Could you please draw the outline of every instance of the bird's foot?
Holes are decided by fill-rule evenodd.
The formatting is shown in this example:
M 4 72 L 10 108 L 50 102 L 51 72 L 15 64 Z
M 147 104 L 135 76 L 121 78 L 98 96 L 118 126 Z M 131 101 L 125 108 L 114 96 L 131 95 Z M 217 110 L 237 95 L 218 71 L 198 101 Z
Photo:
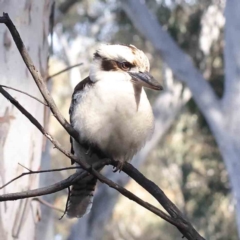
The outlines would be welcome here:
M 121 172 L 124 165 L 124 162 L 120 161 L 119 160 L 117 166 L 114 166 L 113 168 L 113 172 L 115 172 L 119 171 L 119 174 Z

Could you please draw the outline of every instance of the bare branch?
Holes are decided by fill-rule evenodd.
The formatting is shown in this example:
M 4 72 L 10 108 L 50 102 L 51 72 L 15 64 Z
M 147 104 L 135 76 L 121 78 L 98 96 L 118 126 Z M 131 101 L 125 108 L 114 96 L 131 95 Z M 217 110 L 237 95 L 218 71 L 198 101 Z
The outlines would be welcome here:
M 141 173 L 129 163 L 125 163 L 123 167 L 123 171 L 127 174 L 146 190 L 155 198 L 170 215 L 170 216 L 178 222 L 178 226 L 182 226 L 178 228 L 183 235 L 187 237 L 187 239 L 199 239 L 203 240 L 203 239 L 190 223 L 184 216 L 181 212 L 167 197 L 164 193 L 155 183 L 148 179 Z
M 20 163 L 17 164 L 19 165 L 30 172 L 34 172 L 33 171 Z M 0 187 L 0 189 L 1 189 L 1 188 Z
M 66 203 L 64 213 L 63 211 L 63 215 L 58 219 L 60 220 L 64 217 L 67 212 L 69 200 L 71 195 L 70 187 L 68 187 L 68 195 Z
M 29 172 L 27 172 L 23 173 L 16 177 L 12 179 L 8 182 L 2 186 L 1 185 L 0 189 L 2 189 L 11 183 L 24 176 L 32 174 L 46 173 L 50 172 L 61 171 L 67 170 L 80 168 L 80 166 L 76 166 L 74 167 L 70 167 L 55 169 L 44 170 L 34 171 L 31 170 L 26 168 Z M 20 165 L 25 168 L 24 166 L 19 163 L 19 165 Z
M 1 87 L 0 88 L 0 93 L 11 102 L 14 106 L 18 108 L 18 110 L 28 118 L 38 129 L 43 135 L 53 143 L 53 145 L 65 155 L 69 158 L 75 162 L 79 163 L 81 167 L 85 170 L 89 172 L 91 171 L 91 166 L 90 166 L 86 163 L 81 161 L 69 152 L 64 149 L 57 140 L 54 139 L 43 127 L 25 108 L 15 99 L 7 92 Z M 97 177 L 94 173 L 93 175 Z
M 23 91 L 19 90 L 15 88 L 0 84 L 0 86 L 6 88 L 19 92 L 28 96 L 36 100 L 42 104 L 46 106 L 48 106 L 48 105 L 39 99 Z
M 39 72 L 34 65 L 20 36 L 16 28 L 9 17 L 7 13 L 3 13 L 3 15 L 0 19 L 0 23 L 4 23 L 8 28 L 19 51 L 24 61 L 34 80 L 48 105 L 52 112 L 55 117 L 68 133 L 78 142 L 78 134 L 62 115 L 58 109 L 45 84 L 42 77 Z
M 54 210 L 64 213 L 64 211 L 63 210 L 58 208 L 51 204 L 41 198 L 36 198 L 38 197 L 34 198 L 33 197 L 32 201 L 37 201 L 45 206 L 46 206 Z
M 105 177 L 92 167 L 76 158 L 76 157 L 64 149 L 62 147 L 41 125 L 32 115 L 28 112 L 9 94 L 2 88 L 0 86 L 0 92 L 26 116 L 43 134 L 45 136 L 64 154 L 71 159 L 80 164 L 82 168 L 93 175 L 97 178 L 102 182 L 106 184 L 115 189 L 131 200 L 135 201 L 135 202 L 154 213 L 170 223 L 174 225 L 175 224 L 171 217 L 152 205 L 142 200 L 124 188 L 110 180 Z M 46 188 L 38 189 L 17 193 L 7 194 L 0 196 L 0 201 L 14 200 L 34 196 L 38 196 L 55 192 L 63 189 L 70 186 L 73 182 L 66 181 L 64 184 L 65 188 L 61 188 L 63 184 L 52 185 Z M 53 192 L 49 192 L 49 188 L 51 188 Z M 109 159 L 109 164 L 111 161 Z M 106 163 L 102 166 L 106 165 L 107 161 Z M 71 175 L 74 176 L 76 175 Z
M 73 68 L 83 65 L 82 63 L 78 63 L 78 64 L 73 65 L 66 68 L 54 74 L 47 77 L 47 79 L 49 79 L 57 76 L 63 73 L 72 69 Z
M 46 187 L 39 188 L 32 190 L 23 191 L 15 193 L 11 193 L 0 195 L 0 202 L 8 201 L 12 201 L 22 199 L 41 196 L 54 193 L 62 190 L 70 186 L 76 181 L 82 179 L 83 176 L 82 175 L 80 176 L 77 172 L 66 179 L 63 180 L 54 184 L 50 185 Z
M 181 222 L 178 221 L 178 215 L 179 209 L 176 213 L 176 220 L 164 213 L 164 212 L 139 198 L 129 191 L 105 177 L 92 167 L 87 164 L 83 163 L 78 159 L 74 156 L 62 148 L 60 144 L 48 133 L 46 131 L 36 119 L 29 113 L 9 94 L 2 88 L 0 86 L 0 92 L 26 116 L 57 148 L 68 157 L 77 162 L 87 171 L 80 176 L 79 177 L 79 173 L 75 173 L 68 178 L 60 182 L 47 187 L 27 191 L 23 192 L 6 194 L 0 196 L 0 201 L 16 200 L 17 199 L 33 197 L 44 195 L 56 192 L 64 189 L 72 185 L 76 181 L 81 179 L 85 176 L 87 176 L 88 172 L 97 177 L 100 181 L 117 190 L 123 195 L 133 201 L 134 201 L 145 208 L 154 213 L 166 221 L 174 225 L 186 236 L 187 236 L 186 226 Z M 109 164 L 116 166 L 118 162 L 111 160 L 106 160 L 106 162 L 100 162 L 97 166 Z M 194 230 L 190 223 L 187 224 Z M 122 170 L 125 171 L 125 165 Z M 158 188 L 155 184 L 154 188 Z M 160 194 L 163 191 L 159 190 Z M 135 168 L 134 171 L 138 172 Z M 198 239 L 204 239 L 202 238 L 195 238 Z M 172 204 L 170 200 L 168 201 Z M 134 180 L 134 173 L 133 178 Z M 145 190 L 149 191 L 148 189 Z
M 67 188 L 77 181 L 85 177 L 90 173 L 102 182 L 115 189 L 121 193 L 121 194 L 152 212 L 166 221 L 176 226 L 185 237 L 190 240 L 203 240 L 203 239 L 186 219 L 182 215 L 175 205 L 167 198 L 161 189 L 151 181 L 147 179 L 136 169 L 132 166 L 130 167 L 126 163 L 122 170 L 128 172 L 129 176 L 131 176 L 148 191 L 164 206 L 171 216 L 168 215 L 159 209 L 137 197 L 137 196 L 132 193 L 109 179 L 108 179 L 98 172 L 95 168 L 100 168 L 107 164 L 110 164 L 116 167 L 117 162 L 109 159 L 99 162 L 95 166 L 90 166 L 86 162 L 82 162 L 73 155 L 64 149 L 41 125 L 33 116 L 8 93 L 0 86 L 0 92 L 4 96 L 26 116 L 42 133 L 45 136 L 54 144 L 54 146 L 69 158 L 81 165 L 81 167 L 87 172 L 80 173 L 76 173 L 64 180 L 47 187 L 16 193 L 5 194 L 0 197 L 0 201 L 13 200 L 38 196 L 56 192 Z M 43 96 L 55 117 L 62 125 L 71 136 L 78 140 L 78 134 L 61 115 L 48 91 L 46 86 L 41 76 L 34 66 L 18 33 L 15 27 L 7 14 L 4 14 L 0 19 L 0 23 L 5 23 L 9 29 L 24 61 L 32 75 Z

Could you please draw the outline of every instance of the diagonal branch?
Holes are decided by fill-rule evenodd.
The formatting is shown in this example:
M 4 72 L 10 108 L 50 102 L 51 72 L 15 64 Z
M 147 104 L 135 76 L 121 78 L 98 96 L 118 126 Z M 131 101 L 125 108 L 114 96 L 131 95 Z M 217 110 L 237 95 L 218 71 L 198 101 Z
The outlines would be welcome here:
M 31 190 L 23 191 L 15 193 L 9 193 L 1 195 L 0 196 L 0 202 L 8 201 L 12 201 L 22 199 L 40 196 L 50 194 L 63 190 L 68 187 L 72 185 L 74 182 L 79 180 L 83 178 L 84 177 L 83 175 L 79 175 L 79 173 L 76 173 L 63 180 L 54 184 L 50 185 L 46 187 L 39 188 Z M 86 174 L 88 173 L 86 172 L 85 172 Z
M 145 177 L 145 176 L 130 164 L 126 163 L 123 168 L 123 171 L 127 174 L 146 190 L 155 198 L 170 215 L 170 216 L 178 222 L 180 227 L 178 227 L 179 231 L 188 239 L 203 239 L 190 223 L 176 206 L 172 203 L 170 199 L 168 199 L 164 192 L 153 182 Z
M 55 117 L 68 133 L 78 142 L 78 134 L 62 115 L 56 105 L 47 88 L 46 84 L 45 84 L 43 79 L 39 72 L 34 65 L 20 36 L 16 28 L 9 17 L 7 13 L 3 13 L 3 15 L 0 19 L 0 23 L 4 23 L 8 28 L 19 51 L 25 63 L 33 78 L 46 102 L 48 103 L 50 109 Z
M 120 192 L 121 194 L 134 201 L 145 208 L 154 213 L 168 222 L 176 226 L 177 223 L 170 217 L 162 211 L 150 204 L 144 201 L 129 191 L 122 187 L 116 183 L 108 179 L 101 174 L 91 166 L 86 163 L 79 160 L 73 155 L 64 149 L 62 147 L 41 125 L 28 111 L 19 104 L 17 100 L 16 100 L 0 86 L 0 93 L 5 97 L 25 115 L 42 133 L 45 136 L 53 143 L 55 147 L 68 157 L 78 163 L 79 163 L 82 168 L 87 171 L 83 174 L 79 176 L 79 173 L 75 173 L 68 178 L 60 182 L 55 184 L 48 187 L 31 190 L 23 192 L 7 194 L 0 196 L 0 201 L 14 200 L 29 197 L 33 197 L 37 196 L 44 195 L 56 192 L 66 188 L 72 185 L 76 180 L 80 180 L 83 176 L 87 176 L 88 172 L 95 176 L 97 179 Z M 111 160 L 106 160 L 106 162 L 102 161 L 97 164 L 97 170 L 100 166 L 102 167 L 108 163 L 112 165 Z
M 31 95 L 30 94 L 15 88 L 0 84 L 0 86 L 6 88 L 19 92 L 28 96 L 34 99 L 42 104 L 46 106 L 48 106 L 48 105 L 39 99 Z
M 57 76 L 67 71 L 71 70 L 71 69 L 82 65 L 82 63 L 78 63 L 78 64 L 73 65 L 66 68 L 62 70 L 47 77 L 47 79 L 49 79 Z
M 186 225 L 186 221 L 180 212 L 177 208 L 164 194 L 161 189 L 150 181 L 145 178 L 136 168 L 129 168 L 129 176 L 131 176 L 144 187 L 147 191 L 152 192 L 152 195 L 156 197 L 161 204 L 166 207 L 169 212 L 172 216 L 167 215 L 166 213 L 139 198 L 129 191 L 105 177 L 96 170 L 87 163 L 83 162 L 67 151 L 43 128 L 39 122 L 8 93 L 0 86 L 0 93 L 4 96 L 26 116 L 42 133 L 45 136 L 53 143 L 55 147 L 72 160 L 80 164 L 80 166 L 87 172 L 83 172 L 80 176 L 78 172 L 64 180 L 48 187 L 16 193 L 7 194 L 0 196 L 0 201 L 14 200 L 24 198 L 42 195 L 52 193 L 66 188 L 73 184 L 77 180 L 79 180 L 89 173 L 91 174 L 104 183 L 120 192 L 124 196 L 134 201 L 145 208 L 154 213 L 168 222 L 176 226 L 185 237 L 190 240 L 204 240 L 196 231 L 188 221 Z M 25 63 L 32 75 L 38 87 L 56 119 L 57 119 L 71 136 L 78 140 L 78 134 L 66 120 L 62 116 L 60 112 L 57 108 L 41 76 L 34 66 L 18 33 L 15 27 L 7 14 L 3 14 L 3 17 L 0 17 L 0 23 L 5 23 L 9 29 L 21 55 Z M 114 166 L 117 164 L 113 160 L 107 159 L 106 162 L 102 161 L 97 164 L 102 165 L 110 164 Z M 86 153 L 84 157 L 88 157 Z
M 34 171 L 30 170 L 29 172 L 25 172 L 14 178 L 9 181 L 0 187 L 0 190 L 4 188 L 13 182 L 24 176 L 33 174 L 46 173 L 60 171 L 68 170 L 72 169 L 76 169 L 80 168 L 80 166 L 76 166 L 74 167 L 70 167 L 62 168 L 54 169 L 44 170 Z
M 49 207 L 49 208 L 63 213 L 64 211 L 63 210 L 56 207 L 44 200 L 40 198 L 35 197 L 35 198 L 32 199 L 32 201 L 37 201 L 45 206 Z
M 110 165 L 116 166 L 118 162 L 111 160 L 101 161 L 92 167 L 87 164 L 83 163 L 78 159 L 74 156 L 62 148 L 60 144 L 49 134 L 33 116 L 29 113 L 8 93 L 4 89 L 0 87 L 0 92 L 4 96 L 26 116 L 58 149 L 68 157 L 77 162 L 87 171 L 80 175 L 76 173 L 72 175 L 68 178 L 62 181 L 47 187 L 45 187 L 33 190 L 29 190 L 24 192 L 5 194 L 0 197 L 0 201 L 6 201 L 39 196 L 48 194 L 56 192 L 64 189 L 70 186 L 75 182 L 87 176 L 88 172 L 95 176 L 102 182 L 106 184 L 110 187 L 115 189 L 123 195 L 133 201 L 137 203 L 178 228 L 186 238 L 189 234 L 189 225 L 191 232 L 195 230 L 196 239 L 204 239 L 199 236 L 196 231 L 189 222 L 182 221 L 182 217 L 179 210 L 176 211 L 176 215 L 172 218 L 159 209 L 137 197 L 137 196 L 132 193 L 119 185 L 108 179 L 98 172 L 95 168 L 102 167 L 107 164 L 112 164 Z M 139 171 L 129 164 L 124 164 L 123 171 L 127 173 L 131 177 L 141 184 L 147 191 L 151 192 L 152 191 L 145 187 L 153 186 L 151 187 L 157 191 L 161 194 L 159 195 L 163 194 L 162 190 L 150 181 L 148 184 L 143 184 L 146 179 Z M 177 209 L 169 199 L 164 195 L 167 200 L 167 204 L 172 207 L 172 205 L 175 207 L 174 210 Z M 166 203 L 162 204 L 161 198 L 158 197 L 158 199 L 163 206 L 167 206 Z M 187 239 L 193 239 L 192 237 Z M 126 167 L 128 170 L 127 172 Z

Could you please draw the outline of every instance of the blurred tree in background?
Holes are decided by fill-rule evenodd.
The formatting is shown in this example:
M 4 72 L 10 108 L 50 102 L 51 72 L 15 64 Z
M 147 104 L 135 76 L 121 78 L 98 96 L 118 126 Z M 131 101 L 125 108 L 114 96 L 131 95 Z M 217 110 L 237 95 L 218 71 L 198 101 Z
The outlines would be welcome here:
M 195 103 L 191 98 L 191 94 L 184 83 L 179 83 L 176 77 L 165 63 L 150 41 L 138 32 L 126 13 L 126 9 L 122 8 L 123 1 L 109 0 L 93 0 L 89 1 L 57 0 L 56 5 L 56 23 L 53 36 L 54 52 L 51 62 L 50 72 L 55 72 L 59 69 L 80 62 L 85 64 L 79 69 L 73 69 L 53 80 L 53 93 L 58 105 L 67 117 L 71 93 L 74 86 L 87 75 L 92 55 L 98 44 L 102 42 L 128 44 L 133 44 L 147 53 L 151 63 L 151 71 L 156 78 L 163 81 L 165 86 L 165 91 L 159 95 L 149 92 L 149 97 L 153 103 L 156 120 L 156 128 L 153 139 L 141 153 L 134 159 L 133 163 L 140 168 L 143 173 L 161 187 L 170 198 L 186 215 L 206 239 L 221 240 L 227 239 L 231 240 L 238 239 L 234 213 L 234 209 L 227 172 L 220 153 L 206 120 Z M 194 64 L 211 85 L 219 98 L 223 97 L 224 83 L 224 66 L 223 53 L 224 49 L 223 30 L 225 18 L 223 14 L 224 2 L 215 0 L 154 0 L 145 1 L 148 7 L 155 15 L 163 27 L 177 43 L 180 48 L 192 58 Z M 98 239 L 136 239 L 169 240 L 182 238 L 178 232 L 170 225 L 121 196 L 116 192 L 103 185 L 99 185 L 92 212 L 77 222 L 67 219 L 55 223 L 56 233 L 55 239 L 83 240 Z M 111 169 L 105 169 L 106 175 L 123 184 L 145 200 L 158 204 L 145 191 L 123 174 L 113 174 Z M 55 134 L 61 143 L 68 145 L 68 138 L 63 138 L 64 132 L 52 119 L 50 127 L 55 130 Z M 66 165 L 66 159 L 55 150 L 51 150 L 54 165 Z M 55 204 L 63 208 L 67 197 L 67 192 L 56 194 Z M 56 175 L 57 179 L 65 177 L 67 173 Z

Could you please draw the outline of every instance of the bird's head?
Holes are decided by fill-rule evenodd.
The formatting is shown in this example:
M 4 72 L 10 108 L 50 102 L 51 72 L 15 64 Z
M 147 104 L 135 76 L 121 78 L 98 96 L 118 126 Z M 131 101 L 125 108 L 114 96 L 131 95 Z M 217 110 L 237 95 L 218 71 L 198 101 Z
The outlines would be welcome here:
M 115 79 L 123 79 L 131 81 L 134 84 L 156 90 L 163 90 L 162 86 L 149 74 L 150 66 L 149 61 L 147 57 L 143 52 L 132 45 L 127 46 L 123 45 L 103 45 L 95 52 L 93 62 L 90 71 L 90 76 L 91 80 L 95 82 L 104 79 L 108 78 Z

